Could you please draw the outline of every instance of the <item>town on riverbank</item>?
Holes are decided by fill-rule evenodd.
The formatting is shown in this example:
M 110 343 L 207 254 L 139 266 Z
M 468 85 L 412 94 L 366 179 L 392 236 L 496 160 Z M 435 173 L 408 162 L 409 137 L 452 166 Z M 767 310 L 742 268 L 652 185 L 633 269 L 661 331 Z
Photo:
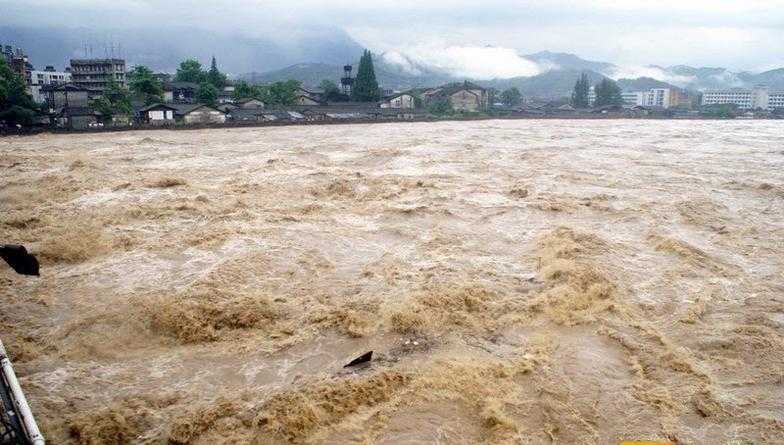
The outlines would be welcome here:
M 749 89 L 735 88 L 720 90 L 691 91 L 678 88 L 652 88 L 641 91 L 625 91 L 613 80 L 605 78 L 593 85 L 585 73 L 576 82 L 571 96 L 556 100 L 525 97 L 514 87 L 502 91 L 481 86 L 469 80 L 400 91 L 385 89 L 376 79 L 372 54 L 366 50 L 356 71 L 348 64 L 332 79 L 323 79 L 319 85 L 306 85 L 296 80 L 259 83 L 230 79 L 220 70 L 214 56 L 207 70 L 195 59 L 183 60 L 175 74 L 157 73 L 143 65 L 135 65 L 129 70 L 123 58 L 71 59 L 69 66 L 60 72 L 50 65 L 39 71 L 20 48 L 2 47 L 0 62 L 0 135 L 44 131 L 93 131 L 150 128 L 185 128 L 217 126 L 240 126 L 475 119 L 498 118 L 548 118 L 577 119 L 626 118 L 719 119 L 784 119 L 784 91 L 770 90 L 762 85 Z

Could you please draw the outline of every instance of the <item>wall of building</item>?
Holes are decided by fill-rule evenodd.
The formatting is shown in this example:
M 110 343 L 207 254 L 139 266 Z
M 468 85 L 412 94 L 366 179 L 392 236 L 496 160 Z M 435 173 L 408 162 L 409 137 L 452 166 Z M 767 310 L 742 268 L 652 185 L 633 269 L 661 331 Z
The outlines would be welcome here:
M 480 111 L 481 105 L 480 97 L 468 90 L 460 90 L 450 96 L 450 102 L 454 110 L 458 111 L 475 112 Z
M 28 86 L 29 93 L 31 94 L 36 102 L 41 103 L 46 100 L 46 95 L 41 93 L 41 86 L 47 85 L 67 83 L 71 81 L 71 73 L 67 72 L 49 71 L 40 71 L 34 70 L 30 72 L 30 82 Z
M 300 105 L 317 105 L 320 103 L 310 97 L 302 95 L 297 98 L 297 104 Z
M 71 67 L 72 79 L 74 83 L 84 87 L 102 90 L 108 81 L 113 78 L 118 83 L 124 87 L 126 83 L 126 68 L 125 61 L 121 59 L 71 59 Z
M 769 100 L 768 105 L 768 109 L 774 110 L 775 109 L 784 109 L 784 92 L 770 92 L 768 98 Z
M 86 107 L 89 103 L 89 96 L 87 91 L 70 91 L 66 92 L 56 91 L 52 93 L 53 102 L 49 105 L 55 109 L 67 106 L 72 107 Z
M 240 107 L 244 109 L 253 109 L 264 108 L 265 104 L 262 101 L 255 99 L 251 100 L 249 100 L 240 104 Z M 316 105 L 314 104 L 299 104 L 302 105 Z
M 748 109 L 752 108 L 752 95 L 750 90 L 708 90 L 703 93 L 702 100 L 702 105 L 736 104 L 740 109 Z
M 407 109 L 411 109 L 415 108 L 415 100 L 413 96 L 407 94 L 403 94 L 392 99 L 386 102 L 382 103 L 381 107 L 384 108 Z
M 226 119 L 226 115 L 217 110 L 207 109 L 199 109 L 191 112 L 184 116 L 183 121 L 187 124 L 219 123 L 225 123 Z
M 93 124 L 97 122 L 97 118 L 94 116 L 73 116 L 69 118 L 69 128 L 79 130 L 87 129 L 90 128 L 90 124 Z

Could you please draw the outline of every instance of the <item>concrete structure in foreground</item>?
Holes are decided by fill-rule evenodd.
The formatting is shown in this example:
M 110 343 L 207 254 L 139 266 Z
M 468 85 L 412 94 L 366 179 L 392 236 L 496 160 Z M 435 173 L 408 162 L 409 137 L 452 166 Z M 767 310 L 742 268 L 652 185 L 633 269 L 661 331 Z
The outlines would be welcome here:
M 767 110 L 772 109 L 770 97 L 772 95 L 766 87 L 760 86 L 752 89 L 736 88 L 716 90 L 707 90 L 703 92 L 702 101 L 702 105 L 713 105 L 730 104 L 738 106 L 739 109 L 749 110 L 754 109 L 762 109 Z M 774 93 L 774 103 L 778 102 L 779 93 Z
M 120 86 L 126 86 L 126 67 L 125 60 L 121 59 L 72 59 L 70 62 L 72 79 L 73 83 L 79 86 L 96 90 L 103 91 L 110 79 L 114 79 Z

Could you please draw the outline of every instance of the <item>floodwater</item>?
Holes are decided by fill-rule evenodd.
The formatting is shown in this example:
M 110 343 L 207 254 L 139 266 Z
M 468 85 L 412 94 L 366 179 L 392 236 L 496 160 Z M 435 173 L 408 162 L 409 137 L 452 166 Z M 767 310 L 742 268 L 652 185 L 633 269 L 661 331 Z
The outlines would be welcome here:
M 0 242 L 21 242 L 42 259 L 42 277 L 30 280 L 0 267 L 0 331 L 38 420 L 51 443 L 188 443 L 575 444 L 614 443 L 623 439 L 667 440 L 683 444 L 784 443 L 784 122 L 575 121 L 525 120 L 134 132 L 0 139 Z M 372 363 L 346 370 L 343 364 L 372 349 Z

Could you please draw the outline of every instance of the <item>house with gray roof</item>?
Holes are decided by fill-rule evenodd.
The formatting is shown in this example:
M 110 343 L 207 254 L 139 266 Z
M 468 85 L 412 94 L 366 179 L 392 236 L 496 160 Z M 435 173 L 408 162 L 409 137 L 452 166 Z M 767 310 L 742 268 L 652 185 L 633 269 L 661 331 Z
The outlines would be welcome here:
M 466 112 L 478 112 L 487 110 L 489 100 L 489 96 L 486 89 L 472 82 L 466 81 L 465 82 L 448 84 L 435 89 L 427 90 L 424 94 L 425 104 L 429 104 L 440 101 L 445 100 L 449 102 L 455 111 Z

